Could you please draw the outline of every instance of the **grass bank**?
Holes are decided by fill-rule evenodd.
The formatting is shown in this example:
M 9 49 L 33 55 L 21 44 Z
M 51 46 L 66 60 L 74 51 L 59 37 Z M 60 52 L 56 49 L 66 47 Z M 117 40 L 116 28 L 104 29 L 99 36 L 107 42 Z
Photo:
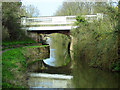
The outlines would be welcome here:
M 24 49 L 20 48 L 15 48 L 17 49 L 13 49 L 2 53 L 2 87 L 5 88 L 19 88 L 19 87 L 21 88 L 26 87 L 26 82 L 27 84 L 26 79 L 26 65 L 27 67 L 26 62 L 24 55 L 23 56 L 22 51 Z
M 24 50 L 26 50 L 22 47 L 18 47 L 20 48 L 16 48 L 3 52 L 2 55 L 2 87 L 5 88 L 23 88 L 27 87 L 27 77 L 28 79 L 27 74 L 27 64 L 26 59 L 23 53 Z M 41 46 L 28 46 L 28 48 L 43 47 L 45 47 L 45 45 Z
M 2 50 L 8 49 L 11 48 L 15 48 L 21 46 L 25 46 L 35 44 L 37 43 L 33 40 L 19 40 L 17 41 L 3 41 L 2 44 Z
M 2 45 L 5 46 L 17 45 L 20 44 L 18 45 L 29 44 L 36 43 L 36 42 L 32 40 L 28 40 L 26 41 L 4 41 L 3 40 Z

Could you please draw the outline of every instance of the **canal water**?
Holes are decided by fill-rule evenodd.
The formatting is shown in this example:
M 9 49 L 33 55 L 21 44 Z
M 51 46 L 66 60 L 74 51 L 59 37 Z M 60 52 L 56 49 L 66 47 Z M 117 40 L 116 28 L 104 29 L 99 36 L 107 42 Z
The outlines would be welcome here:
M 70 62 L 70 55 L 68 53 L 68 48 L 67 50 L 68 46 L 69 40 L 67 36 L 60 34 L 52 34 L 50 39 L 49 37 L 46 41 L 46 43 L 50 45 L 50 57 L 48 59 L 44 59 L 44 62 L 49 65 L 52 66 L 58 67 L 61 66 L 65 65 Z M 55 37 L 58 36 L 59 36 L 59 39 Z
M 85 64 L 83 60 L 82 62 L 79 58 L 75 58 L 74 63 L 75 61 L 75 64 L 68 76 L 68 74 L 67 71 L 65 71 L 60 74 L 59 73 L 57 73 L 62 71 L 60 67 L 60 69 L 56 69 L 58 72 L 54 73 L 55 74 L 45 73 L 38 72 L 36 73 L 34 72 L 30 73 L 30 77 L 28 83 L 30 87 L 43 88 L 117 88 L 119 87 L 120 89 L 120 77 L 119 73 L 106 71 L 101 70 L 97 68 L 92 68 Z M 46 64 L 52 67 L 59 67 L 66 66 L 71 60 L 70 56 L 68 52 L 68 45 L 70 41 L 66 35 L 58 34 L 51 34 L 50 38 L 47 39 L 47 42 L 50 46 L 50 57 L 46 59 L 43 60 L 45 64 Z M 54 72 L 54 69 L 52 69 L 53 71 Z

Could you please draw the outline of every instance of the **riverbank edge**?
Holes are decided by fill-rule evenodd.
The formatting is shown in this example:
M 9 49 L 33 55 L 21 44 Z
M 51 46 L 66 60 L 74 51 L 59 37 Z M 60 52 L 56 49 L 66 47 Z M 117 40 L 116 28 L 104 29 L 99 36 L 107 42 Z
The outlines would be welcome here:
M 30 43 L 26 44 L 20 44 L 14 45 L 4 46 L 3 44 L 2 48 L 2 52 L 3 51 L 7 49 L 20 48 L 18 47 L 30 46 L 43 45 L 40 43 Z
M 41 48 L 48 47 L 48 45 L 42 45 L 38 46 L 38 43 L 37 45 L 31 46 L 26 46 L 14 48 L 10 48 L 12 49 L 6 51 L 2 53 L 2 58 L 3 56 L 2 60 L 2 64 L 3 66 L 2 71 L 3 69 L 2 74 L 3 74 L 2 77 L 3 81 L 2 79 L 2 88 L 25 88 L 29 87 L 27 85 L 27 78 L 28 80 L 26 69 L 27 65 L 25 56 L 24 56 L 22 51 L 24 51 L 24 48 L 22 47 L 31 48 L 35 48 L 39 47 Z M 18 77 L 20 76 L 17 74 L 21 74 L 23 76 Z M 21 83 L 23 82 L 23 84 L 19 84 Z

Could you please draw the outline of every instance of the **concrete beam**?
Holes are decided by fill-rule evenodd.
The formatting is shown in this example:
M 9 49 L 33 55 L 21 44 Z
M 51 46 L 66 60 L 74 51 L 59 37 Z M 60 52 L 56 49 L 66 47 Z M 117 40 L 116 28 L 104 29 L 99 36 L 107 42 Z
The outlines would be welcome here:
M 44 30 L 48 31 L 46 30 L 53 30 L 51 31 L 58 30 L 58 31 L 65 30 L 71 30 L 72 28 L 76 28 L 78 26 L 48 26 L 46 27 L 31 27 L 27 28 L 27 31 L 46 31 Z

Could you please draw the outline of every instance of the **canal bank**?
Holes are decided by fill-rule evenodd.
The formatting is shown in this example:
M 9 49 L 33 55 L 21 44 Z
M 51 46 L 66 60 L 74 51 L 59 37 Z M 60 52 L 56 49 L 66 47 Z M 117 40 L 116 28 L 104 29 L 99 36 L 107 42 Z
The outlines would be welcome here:
M 31 50 L 31 48 L 35 50 L 33 50 L 34 52 L 32 53 L 31 51 L 31 56 L 33 53 L 37 53 L 37 50 L 43 49 L 48 50 L 45 52 L 49 52 L 49 46 L 44 45 L 42 46 L 31 46 L 16 48 L 9 50 L 6 51 L 2 53 L 2 87 L 5 88 L 23 88 L 28 87 L 28 84 L 27 80 L 28 78 L 27 71 L 28 73 L 27 68 L 28 65 L 27 58 L 25 55 L 25 52 L 26 54 L 28 49 Z
M 3 52 L 3 86 L 6 87 L 18 88 L 18 87 L 22 88 L 26 87 L 35 88 L 60 88 L 67 87 L 72 88 L 70 87 L 79 88 L 118 88 L 120 83 L 120 78 L 119 73 L 107 71 L 103 71 L 96 68 L 95 68 L 88 67 L 88 65 L 78 57 L 75 57 L 73 58 L 74 62 L 74 67 L 70 70 L 69 67 L 64 68 L 63 66 L 69 66 L 69 61 L 71 61 L 70 55 L 69 54 L 67 50 L 68 50 L 68 48 L 69 40 L 67 36 L 60 34 L 52 34 L 48 41 L 50 42 L 50 48 L 46 49 L 47 51 L 45 52 L 45 46 L 33 46 L 13 49 L 5 52 Z M 71 77 L 72 75 L 72 78 L 68 79 L 69 78 L 65 79 L 62 77 L 67 77 L 66 76 Z M 26 50 L 28 53 L 27 55 L 25 52 Z M 40 50 L 40 47 L 44 49 Z M 44 55 L 40 52 L 42 52 L 46 55 Z M 47 55 L 47 52 L 51 52 L 49 53 Z M 57 76 L 61 78 L 59 78 L 55 77 Z M 59 39 L 57 38 L 54 37 L 59 37 Z M 74 57 L 74 52 L 73 55 Z M 62 84 L 65 83 L 64 85 Z
M 80 46 L 81 44 L 79 45 L 77 41 L 78 41 L 77 38 L 73 37 L 71 40 L 71 44 L 70 49 L 71 51 L 69 60 L 73 59 L 72 60 L 75 62 L 72 62 L 73 67 L 72 68 L 70 75 L 73 76 L 72 83 L 75 89 L 76 88 L 119 88 L 120 82 L 120 73 L 118 72 L 112 72 L 108 70 L 102 70 L 98 68 L 94 68 L 89 66 L 87 62 L 87 61 L 82 60 L 86 57 L 80 57 L 83 55 L 78 53 L 82 50 L 78 49 L 83 47 L 85 46 Z M 54 57 L 56 61 L 55 62 L 53 58 L 52 57 L 51 63 L 48 63 L 48 64 L 56 66 L 62 64 L 60 65 L 64 65 L 61 63 L 63 63 L 69 59 L 66 59 L 65 56 L 67 55 L 66 50 L 68 50 L 68 46 L 70 41 L 68 40 L 70 40 L 66 35 L 58 34 L 52 34 L 50 38 L 51 45 L 50 43 L 50 45 L 51 49 L 55 49 L 51 51 L 55 53 L 51 54 L 53 55 L 51 56 Z M 77 46 L 77 48 L 74 47 Z M 69 57 L 69 54 L 68 55 Z

